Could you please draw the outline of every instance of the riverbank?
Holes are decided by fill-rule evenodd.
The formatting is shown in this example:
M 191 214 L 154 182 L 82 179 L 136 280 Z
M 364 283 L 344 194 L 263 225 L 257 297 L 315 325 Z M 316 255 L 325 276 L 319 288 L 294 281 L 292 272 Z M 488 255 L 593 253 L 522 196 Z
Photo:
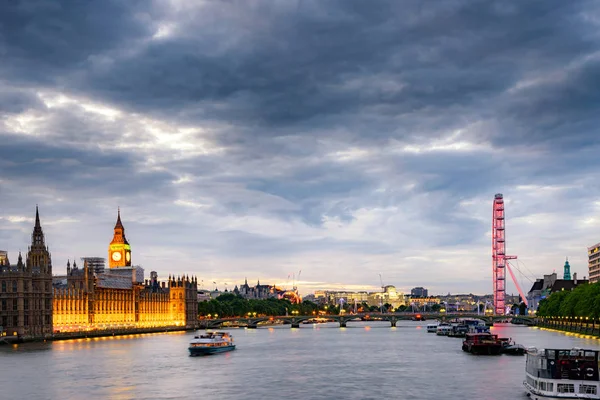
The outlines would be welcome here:
M 600 321 L 582 317 L 560 317 L 548 318 L 544 317 L 542 318 L 538 318 L 538 327 L 561 331 L 593 336 L 600 336 Z
M 0 345 L 5 344 L 13 344 L 33 342 L 55 341 L 101 337 L 133 335 L 138 334 L 160 333 L 164 333 L 182 331 L 190 331 L 198 329 L 194 327 L 171 326 L 173 327 L 143 328 L 115 329 L 69 332 L 64 332 L 56 333 L 50 336 L 44 337 L 24 337 L 8 336 L 0 338 Z

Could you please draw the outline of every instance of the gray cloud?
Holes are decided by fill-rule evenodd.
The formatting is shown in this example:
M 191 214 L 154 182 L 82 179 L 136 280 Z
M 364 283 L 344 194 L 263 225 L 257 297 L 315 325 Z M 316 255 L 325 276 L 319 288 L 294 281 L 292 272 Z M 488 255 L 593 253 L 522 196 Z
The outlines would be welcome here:
M 57 258 L 73 257 L 70 243 L 81 240 L 81 252 L 103 254 L 117 205 L 123 207 L 143 265 L 169 273 L 183 270 L 205 274 L 207 279 L 237 279 L 250 274 L 277 279 L 287 270 L 300 269 L 314 282 L 347 280 L 350 286 L 374 281 L 382 271 L 400 286 L 421 283 L 437 290 L 458 290 L 487 292 L 482 283 L 489 270 L 489 210 L 494 192 L 506 193 L 514 229 L 512 246 L 541 275 L 556 256 L 596 241 L 599 192 L 591 182 L 598 168 L 598 33 L 599 7 L 593 2 L 523 2 L 447 1 L 425 6 L 419 2 L 304 1 L 290 2 L 105 2 L 101 4 L 58 1 L 6 2 L 0 5 L 0 190 L 4 216 L 0 228 L 0 246 L 24 246 L 29 236 L 31 211 L 36 202 L 43 203 Z M 552 236 L 551 254 L 541 233 L 550 219 L 561 233 Z M 574 265 L 585 260 L 584 250 L 571 256 Z

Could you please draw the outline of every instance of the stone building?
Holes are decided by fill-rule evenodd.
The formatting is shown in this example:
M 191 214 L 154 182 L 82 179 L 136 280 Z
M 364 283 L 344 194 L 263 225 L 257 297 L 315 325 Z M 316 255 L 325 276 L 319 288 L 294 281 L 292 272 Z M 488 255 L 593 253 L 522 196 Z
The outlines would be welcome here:
M 56 332 L 91 330 L 165 327 L 195 327 L 198 307 L 196 278 L 168 276 L 168 282 L 158 282 L 157 272 L 152 271 L 150 280 L 144 279 L 144 271 L 140 266 L 131 266 L 131 248 L 125 237 L 125 232 L 119 213 L 113 239 L 109 247 L 110 268 L 104 271 L 90 267 L 86 260 L 81 268 L 74 262 L 67 261 L 67 274 L 53 281 L 51 256 L 45 242 L 38 211 L 36 206 L 36 221 L 25 263 L 19 253 L 17 264 L 11 265 L 6 251 L 0 251 L 0 329 L 2 336 L 44 337 Z
M 74 261 L 73 266 L 67 261 L 67 277 L 65 286 L 57 285 L 54 290 L 54 331 L 70 331 L 121 328 L 146 328 L 171 326 L 194 327 L 197 319 L 198 302 L 197 297 L 197 278 L 169 276 L 167 282 L 158 283 L 157 272 L 152 271 L 150 281 L 144 279 L 144 271 L 140 266 L 131 266 L 131 248 L 126 238 L 119 211 L 112 241 L 109 247 L 110 268 L 100 273 L 89 267 L 86 259 L 83 268 L 79 268 Z
M 0 323 L 2 336 L 31 336 L 42 337 L 52 334 L 52 320 L 53 316 L 52 301 L 52 267 L 51 256 L 48 248 L 45 244 L 45 237 L 41 226 L 38 208 L 36 207 L 35 225 L 33 231 L 25 262 L 19 252 L 17 264 L 11 265 L 8 258 L 8 253 L 3 251 L 0 260 Z

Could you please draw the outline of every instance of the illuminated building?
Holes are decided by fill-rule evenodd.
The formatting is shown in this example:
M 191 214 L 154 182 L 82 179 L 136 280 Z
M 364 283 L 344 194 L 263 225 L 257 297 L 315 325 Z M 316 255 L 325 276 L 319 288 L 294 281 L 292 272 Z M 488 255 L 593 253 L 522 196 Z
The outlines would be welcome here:
M 101 329 L 166 327 L 170 326 L 193 327 L 197 319 L 198 302 L 197 295 L 197 278 L 169 276 L 168 282 L 159 283 L 156 272 L 152 271 L 150 281 L 144 279 L 144 271 L 140 266 L 131 266 L 131 249 L 126 237 L 119 210 L 112 241 L 109 246 L 109 269 L 101 273 L 95 272 L 85 260 L 83 268 L 78 268 L 75 261 L 72 266 L 67 262 L 67 280 L 66 287 L 54 288 L 54 331 L 71 331 Z
M 0 252 L 0 327 L 0 331 L 3 336 L 31 336 L 42 337 L 52 333 L 52 269 L 51 256 L 45 244 L 45 240 L 37 207 L 36 208 L 36 215 L 31 244 L 24 263 L 20 251 L 17 264 L 11 265 L 6 251 Z
M 7 251 L 0 251 L 0 333 L 4 336 L 17 336 L 25 338 L 45 338 L 54 332 L 165 327 L 194 327 L 197 320 L 198 301 L 197 296 L 197 278 L 184 276 L 179 277 L 169 276 L 167 282 L 158 282 L 158 274 L 152 270 L 150 281 L 144 279 L 144 271 L 140 266 L 131 266 L 131 251 L 119 213 L 113 239 L 109 248 L 110 269 L 102 271 L 98 264 L 90 266 L 85 258 L 82 269 L 74 263 L 67 262 L 67 275 L 53 277 L 51 258 L 40 223 L 39 213 L 36 207 L 36 218 L 32 239 L 25 262 L 19 252 L 17 265 L 10 265 Z M 115 252 L 120 252 L 122 258 L 114 256 Z
M 120 267 L 131 266 L 131 249 L 125 235 L 125 230 L 122 224 L 120 216 L 120 210 L 119 208 L 117 220 L 114 230 L 114 235 L 109 247 L 109 265 L 111 269 Z
M 597 283 L 600 279 L 600 243 L 598 243 L 588 248 L 588 257 L 589 279 L 589 283 Z

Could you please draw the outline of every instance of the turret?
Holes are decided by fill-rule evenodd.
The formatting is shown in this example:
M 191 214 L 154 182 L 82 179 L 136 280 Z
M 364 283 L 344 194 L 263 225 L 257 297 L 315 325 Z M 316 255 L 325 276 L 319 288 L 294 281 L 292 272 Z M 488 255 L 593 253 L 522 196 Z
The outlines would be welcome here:
M 570 266 L 567 258 L 564 265 L 564 270 L 563 279 L 566 280 L 571 280 Z

